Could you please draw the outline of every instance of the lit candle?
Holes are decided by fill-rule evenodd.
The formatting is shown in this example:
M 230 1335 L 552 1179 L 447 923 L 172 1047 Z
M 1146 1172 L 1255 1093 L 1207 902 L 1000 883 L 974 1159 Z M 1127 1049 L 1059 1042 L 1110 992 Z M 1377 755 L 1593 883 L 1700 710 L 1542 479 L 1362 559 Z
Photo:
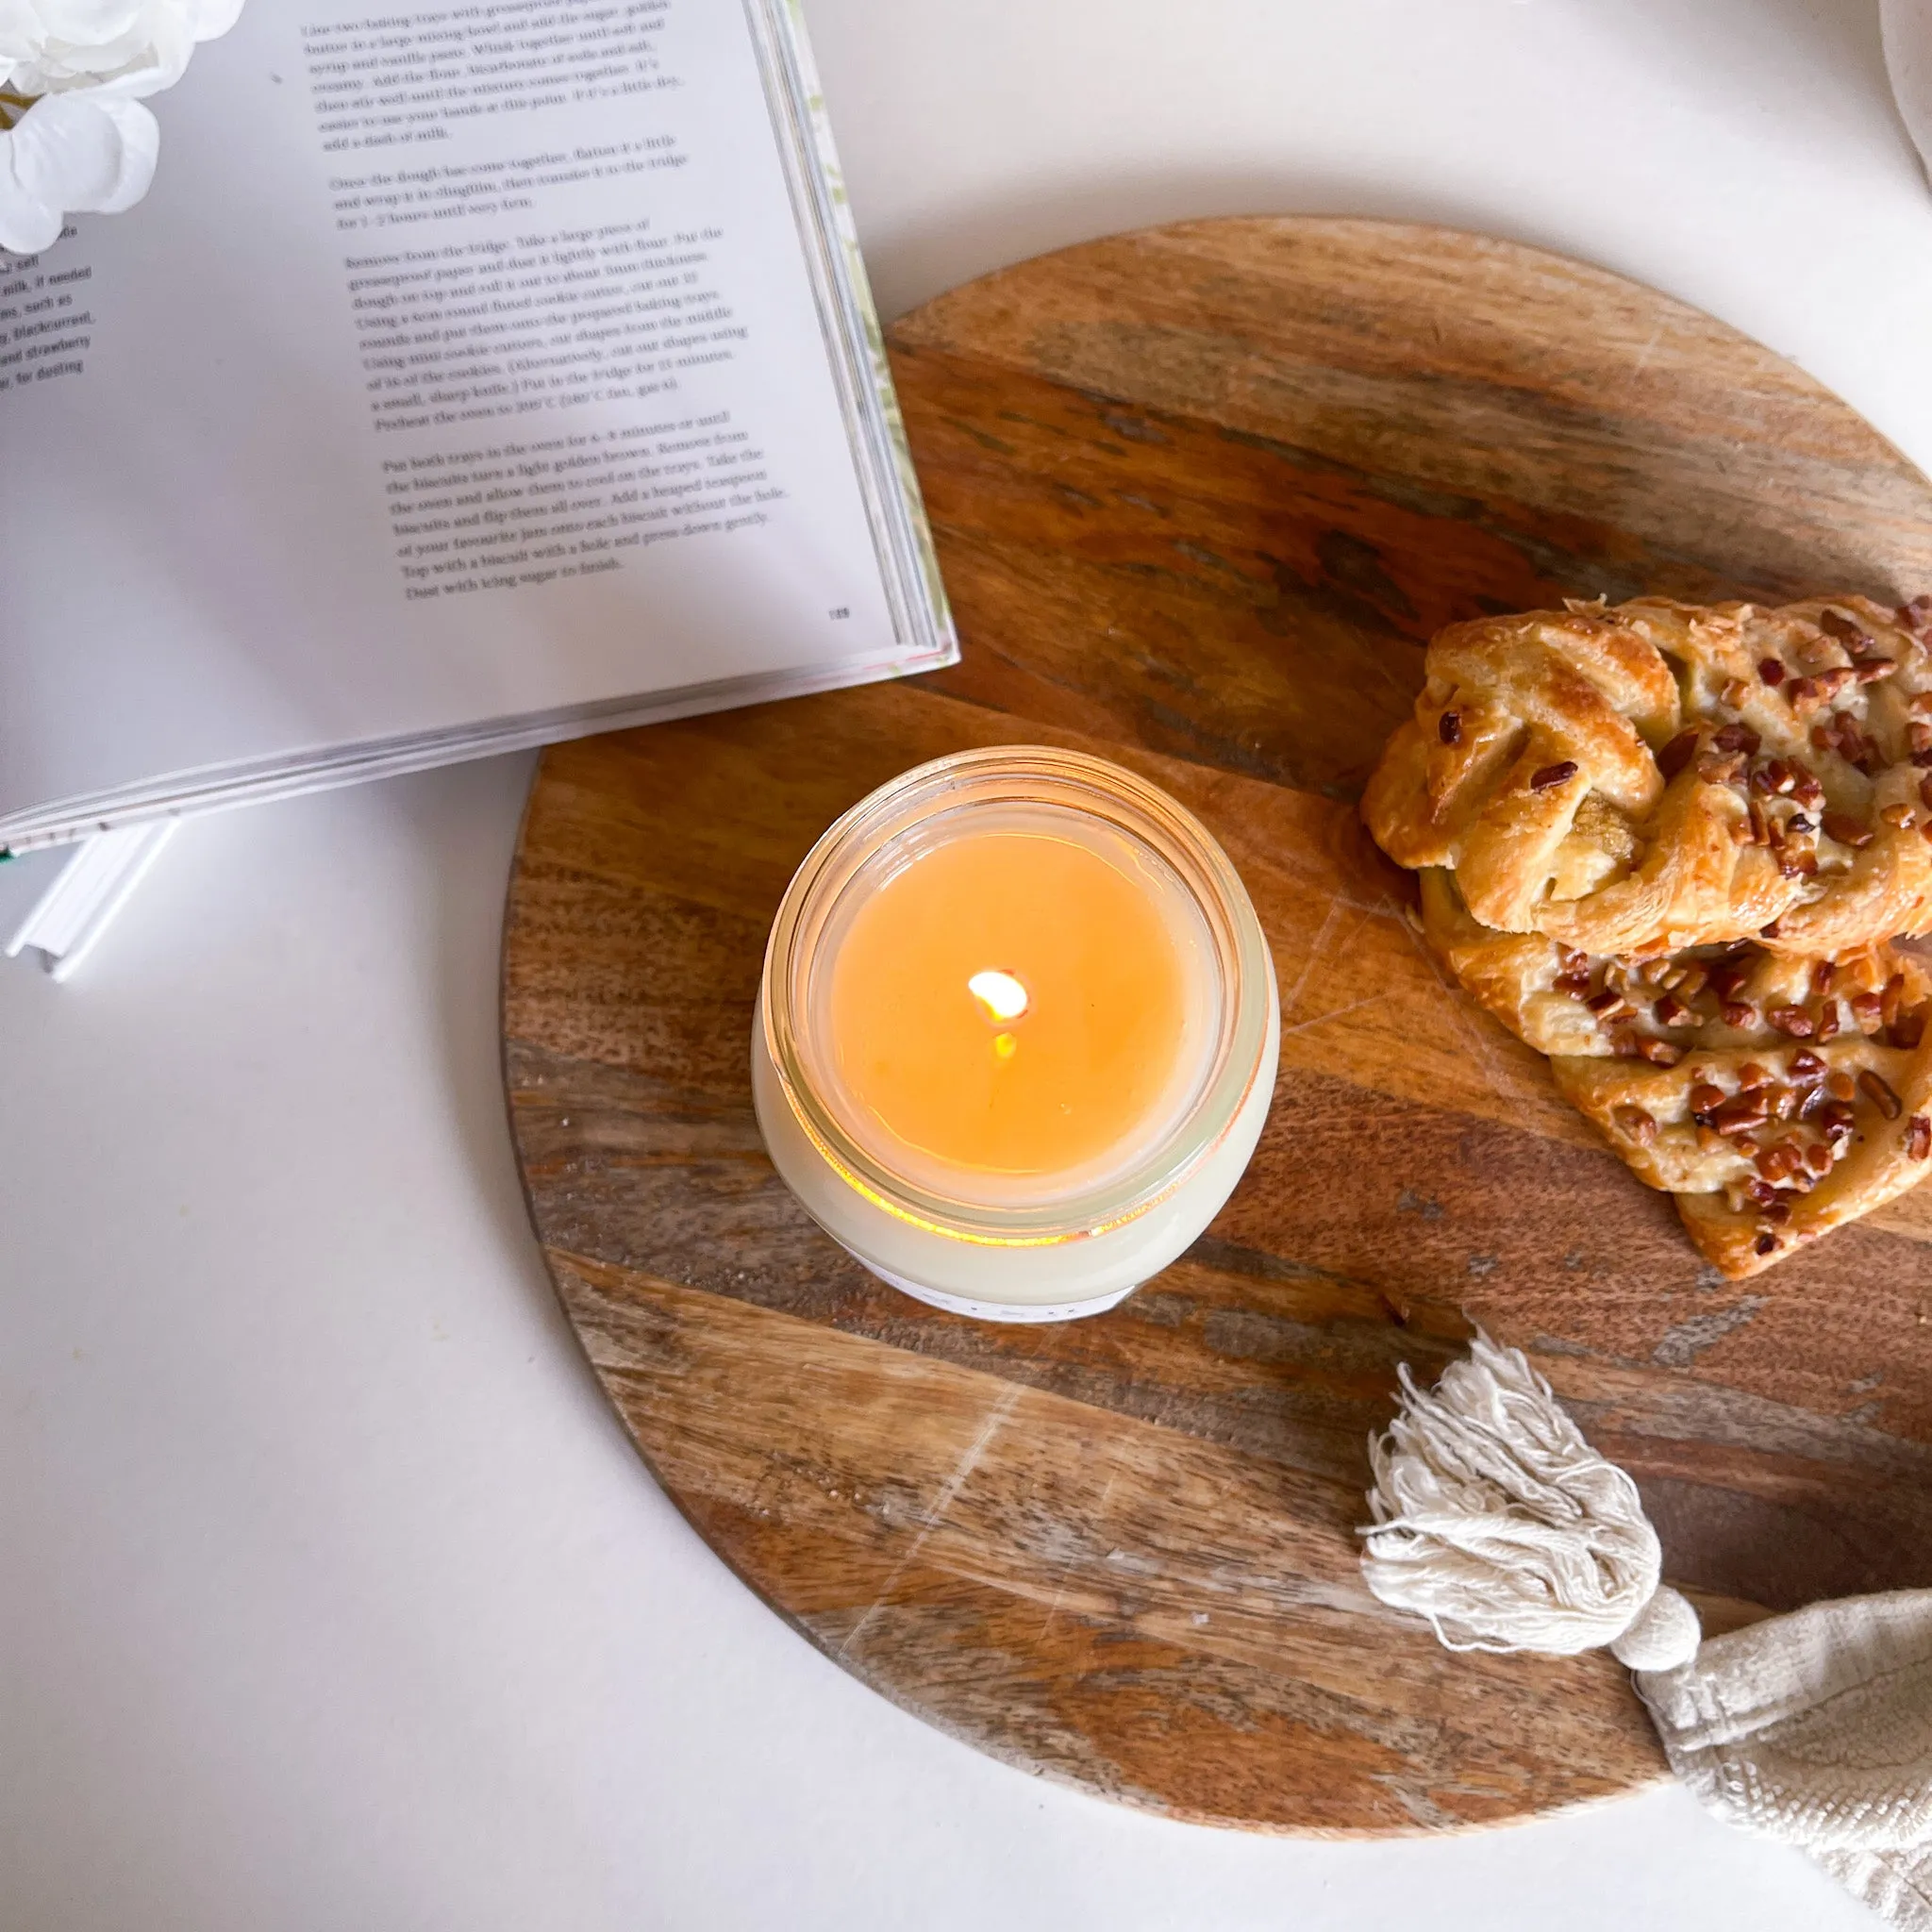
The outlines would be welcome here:
M 960 753 L 906 774 L 862 802 L 825 833 L 791 883 L 772 932 L 753 1046 L 754 1093 L 773 1161 L 812 1217 L 884 1280 L 937 1306 L 999 1320 L 1061 1320 L 1108 1307 L 1187 1248 L 1224 1201 L 1253 1152 L 1272 1092 L 1279 1037 L 1273 963 L 1245 891 L 1212 837 L 1172 799 L 1117 766 L 1040 747 Z

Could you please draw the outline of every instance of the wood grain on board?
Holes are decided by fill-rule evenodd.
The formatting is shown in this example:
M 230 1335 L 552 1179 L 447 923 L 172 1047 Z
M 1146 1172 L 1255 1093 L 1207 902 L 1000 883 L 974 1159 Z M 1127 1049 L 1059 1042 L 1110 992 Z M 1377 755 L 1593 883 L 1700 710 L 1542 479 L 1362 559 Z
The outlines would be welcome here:
M 1490 239 L 1374 223 L 1286 219 L 1200 223 L 1089 244 L 993 275 L 928 304 L 891 331 L 895 373 L 965 651 L 939 675 L 585 741 L 547 753 L 534 789 L 507 913 L 504 1023 L 513 1128 L 539 1237 L 590 1359 L 658 1477 L 724 1560 L 820 1648 L 906 1708 L 1011 1762 L 1176 1816 L 1269 1829 L 1371 1833 L 1468 1827 L 1615 1794 L 1662 1774 L 1625 1674 L 1609 1661 L 1454 1657 L 1365 1594 L 1355 1561 L 1369 1432 L 1388 1418 L 1399 1362 L 1432 1374 L 1475 1322 L 1527 1348 L 1597 1443 L 1640 1477 L 1676 1580 L 1702 1597 L 1714 1627 L 1828 1594 L 1932 1582 L 1932 1198 L 1911 1198 L 1746 1285 L 1704 1271 L 1664 1198 L 1646 1191 L 1556 1097 L 1541 1063 L 1441 983 L 1403 916 L 1410 887 L 1361 834 L 1353 799 L 1386 734 L 1413 701 L 1426 636 L 1445 621 L 1595 594 L 1774 595 L 1932 589 L 1932 488 L 1843 403 L 1724 325 L 1604 273 Z M 753 1122 L 746 1055 L 764 935 L 790 873 L 830 819 L 897 771 L 959 747 L 1020 741 L 1091 749 L 1154 777 L 1207 820 L 1241 869 L 1274 945 L 1284 1004 L 1281 1079 L 1254 1168 L 1204 1240 L 1113 1314 L 1056 1328 L 1003 1328 L 937 1314 L 879 1285 L 814 1227 L 774 1176 Z

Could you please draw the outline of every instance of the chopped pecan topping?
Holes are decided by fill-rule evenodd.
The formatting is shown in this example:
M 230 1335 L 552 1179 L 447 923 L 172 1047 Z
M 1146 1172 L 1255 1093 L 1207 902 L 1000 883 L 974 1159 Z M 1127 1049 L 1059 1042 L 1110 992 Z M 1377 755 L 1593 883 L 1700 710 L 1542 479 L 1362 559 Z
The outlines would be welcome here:
M 1590 1010 L 1603 1020 L 1607 1021 L 1628 1016 L 1633 1010 L 1623 995 L 1612 989 L 1606 988 L 1584 1002 Z
M 1794 1038 L 1811 1038 L 1814 1031 L 1814 1022 L 1811 1015 L 1801 1006 L 1787 1004 L 1769 1008 L 1765 1014 L 1765 1023 L 1774 1029 Z
M 1906 1150 L 1909 1158 L 1915 1160 L 1924 1160 L 1932 1157 L 1932 1118 L 1924 1115 L 1913 1115 L 1908 1122 L 1905 1137 Z
M 1768 1255 L 1775 1251 L 1779 1243 L 1776 1236 L 1768 1230 L 1757 1232 L 1754 1240 L 1754 1252 L 1759 1256 Z
M 1834 1069 L 1826 1074 L 1825 1085 L 1826 1091 L 1837 1100 L 1849 1103 L 1856 1099 L 1857 1082 L 1852 1074 L 1841 1069 Z
M 1889 1025 L 1888 1031 L 1891 1045 L 1906 1050 L 1915 1050 L 1923 1043 L 1926 1023 L 1924 1013 L 1923 1009 L 1907 1014 L 1902 1014 Z
M 1807 1078 L 1826 1073 L 1826 1062 L 1809 1049 L 1802 1048 L 1792 1054 L 1790 1062 L 1790 1071 L 1794 1076 Z
M 1823 817 L 1822 823 L 1824 833 L 1839 842 L 1856 849 L 1861 849 L 1872 842 L 1874 834 L 1870 828 L 1845 813 L 1835 810 L 1827 810 Z
M 1684 1050 L 1659 1038 L 1645 1036 L 1636 1041 L 1635 1052 L 1649 1063 L 1662 1067 L 1674 1066 L 1683 1057 Z
M 1721 997 L 1729 997 L 1737 992 L 1750 977 L 1750 964 L 1740 958 L 1726 958 L 1713 960 L 1707 969 L 1708 982 Z
M 1690 1023 L 1694 1017 L 1693 1010 L 1674 994 L 1666 992 L 1656 1001 L 1655 1011 L 1657 1024 L 1667 1027 L 1678 1027 Z
M 1819 627 L 1827 635 L 1841 641 L 1857 639 L 1860 635 L 1857 624 L 1838 610 L 1827 607 L 1821 613 L 1817 621 Z
M 1657 755 L 1657 769 L 1667 783 L 1673 780 L 1690 764 L 1698 748 L 1700 734 L 1694 726 L 1681 732 L 1671 740 Z
M 1822 1042 L 1836 1037 L 1840 1030 L 1840 1015 L 1836 1002 L 1826 1002 L 1816 1015 L 1815 1038 Z
M 1813 1174 L 1821 1175 L 1829 1172 L 1834 1163 L 1832 1148 L 1828 1142 L 1817 1141 L 1808 1144 L 1804 1151 L 1804 1157 L 1807 1164 Z
M 1726 999 L 1721 1005 L 1721 1015 L 1725 1024 L 1739 1030 L 1749 1030 L 1755 1028 L 1758 1023 L 1758 1009 L 1750 1003 Z
M 1874 1104 L 1887 1121 L 1896 1120 L 1903 1111 L 1903 1103 L 1895 1091 L 1875 1069 L 1867 1068 L 1858 1074 L 1858 1086 Z
M 1720 692 L 1721 702 L 1733 709 L 1740 709 L 1749 700 L 1750 689 L 1741 679 L 1732 678 L 1725 682 Z
M 1712 743 L 1715 748 L 1725 753 L 1740 753 L 1748 757 L 1755 756 L 1760 748 L 1759 735 L 1748 725 L 1740 722 L 1734 722 L 1724 726 L 1713 735 Z
M 1620 1130 L 1639 1146 L 1648 1146 L 1656 1142 L 1657 1124 L 1653 1115 L 1641 1107 L 1632 1104 L 1622 1104 L 1613 1109 L 1613 1122 Z
M 1456 745 L 1461 741 L 1461 722 L 1457 711 L 1450 709 L 1441 713 L 1438 723 L 1438 732 L 1441 742 L 1445 745 Z
M 1909 829 L 1915 822 L 1915 815 L 1912 806 L 1899 801 L 1881 808 L 1878 814 L 1879 818 L 1892 828 L 1901 830 Z
M 1578 765 L 1574 760 L 1564 759 L 1542 767 L 1534 772 L 1529 781 L 1529 789 L 1534 791 L 1541 791 L 1566 783 L 1576 775 Z
M 1882 1012 L 1887 1025 L 1894 1023 L 1903 1009 L 1905 988 L 1905 978 L 1901 972 L 1889 977 L 1882 992 Z
M 1837 970 L 1836 962 L 1829 959 L 1820 959 L 1814 963 L 1811 972 L 1811 991 L 1814 996 L 1822 998 L 1830 993 L 1835 981 Z
M 1773 1077 L 1767 1069 L 1758 1063 L 1752 1061 L 1744 1063 L 1738 1071 L 1737 1078 L 1740 1091 L 1747 1091 L 1771 1085 Z
M 1721 1134 L 1731 1135 L 1744 1132 L 1763 1125 L 1769 1119 L 1769 1108 L 1762 1092 L 1736 1094 L 1709 1110 L 1709 1124 Z
M 1768 657 L 1759 661 L 1757 668 L 1758 676 L 1764 685 L 1775 689 L 1785 681 L 1786 669 L 1779 658 Z
M 1712 784 L 1724 784 L 1735 782 L 1744 771 L 1744 758 L 1740 753 L 1711 752 L 1699 758 L 1696 768 L 1698 778 Z
M 1834 714 L 1832 723 L 1837 747 L 1846 760 L 1868 774 L 1875 768 L 1878 761 L 1877 749 L 1855 718 L 1843 713 Z

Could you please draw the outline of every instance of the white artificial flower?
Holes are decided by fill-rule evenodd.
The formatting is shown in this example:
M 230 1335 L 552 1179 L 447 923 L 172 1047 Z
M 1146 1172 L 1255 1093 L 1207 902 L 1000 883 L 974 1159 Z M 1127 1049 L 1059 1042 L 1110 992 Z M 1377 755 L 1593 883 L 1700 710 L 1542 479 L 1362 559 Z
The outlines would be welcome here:
M 197 42 L 219 36 L 235 23 L 242 0 L 0 0 L 0 250 L 35 254 L 57 240 L 66 213 L 122 211 L 145 194 L 155 171 L 158 128 L 140 100 L 178 81 Z
M 195 43 L 225 32 L 239 14 L 241 0 L 0 0 L 0 89 L 27 98 L 82 89 L 101 89 L 129 99 L 157 92 L 180 79 Z
M 10 131 L 0 134 L 0 249 L 32 255 L 54 244 L 68 212 L 120 212 L 141 199 L 153 178 L 159 131 L 152 112 L 140 102 L 98 93 L 66 92 L 45 96 L 29 108 Z

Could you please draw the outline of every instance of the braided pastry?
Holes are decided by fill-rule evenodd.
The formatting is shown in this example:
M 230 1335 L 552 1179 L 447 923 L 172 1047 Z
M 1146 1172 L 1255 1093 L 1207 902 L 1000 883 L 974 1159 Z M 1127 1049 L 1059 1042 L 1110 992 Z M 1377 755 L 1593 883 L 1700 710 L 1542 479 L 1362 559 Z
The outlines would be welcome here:
M 1587 955 L 1543 936 L 1495 932 L 1471 916 L 1449 872 L 1431 868 L 1420 875 L 1424 936 L 1457 981 L 1516 1035 L 1548 1056 L 1556 1084 L 1646 1184 L 1671 1193 L 1696 1245 L 1726 1276 L 1748 1276 L 1822 1234 L 1885 1204 L 1932 1171 L 1932 979 L 1916 958 L 1887 943 L 1850 950 L 1835 960 L 1807 958 L 1748 941 L 1633 959 Z
M 1741 1050 L 1698 1054 L 1671 1069 L 1619 1059 L 1562 1058 L 1550 1062 L 1558 1089 L 1595 1124 L 1640 1178 L 1671 1193 L 1695 1246 L 1728 1278 L 1750 1276 L 1806 1242 L 1882 1207 L 1932 1173 L 1932 1043 L 1908 1052 L 1856 1036 L 1773 1054 Z
M 1657 598 L 1453 625 L 1432 641 L 1415 716 L 1394 733 L 1364 794 L 1363 814 L 1377 842 L 1401 865 L 1451 870 L 1467 908 L 1483 925 L 1510 934 L 1541 934 L 1594 955 L 1627 957 L 1758 937 L 1769 947 L 1814 958 L 1932 926 L 1932 597 L 1894 610 L 1848 596 L 1766 609 L 1744 604 L 1700 608 Z
M 1423 931 L 1432 950 L 1461 986 L 1524 1042 L 1547 1056 L 1620 1057 L 1672 1067 L 1692 1048 L 1770 1048 L 1825 1044 L 1840 1036 L 1863 1035 L 1893 1047 L 1917 1047 L 1924 1024 L 1920 1012 L 1932 985 L 1920 961 L 1889 944 L 1850 948 L 1832 960 L 1808 958 L 1747 941 L 1634 959 L 1588 954 L 1541 936 L 1498 933 L 1473 919 L 1447 870 L 1427 868 L 1420 875 Z

